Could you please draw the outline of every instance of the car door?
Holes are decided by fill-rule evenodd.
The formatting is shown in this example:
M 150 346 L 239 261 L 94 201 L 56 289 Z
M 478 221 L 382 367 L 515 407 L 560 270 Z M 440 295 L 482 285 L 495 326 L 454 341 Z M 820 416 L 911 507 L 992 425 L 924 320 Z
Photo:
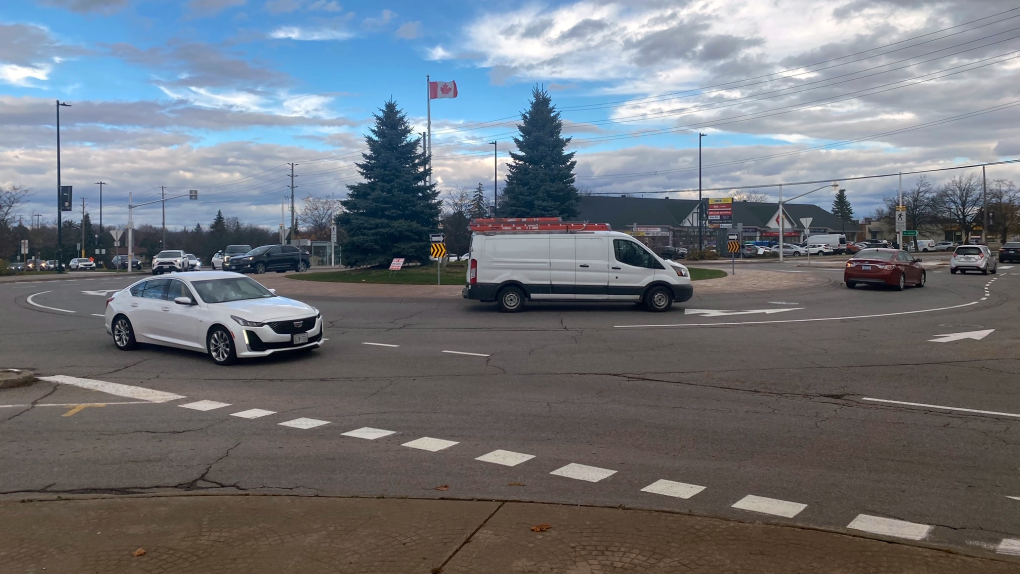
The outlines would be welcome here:
M 552 298 L 562 300 L 571 300 L 576 299 L 576 276 L 579 265 L 576 255 L 576 235 L 559 235 L 550 236 L 550 287 L 549 294 L 531 293 L 532 299 Z M 589 261 L 587 269 L 591 269 Z
M 186 297 L 193 301 L 198 301 L 186 283 L 177 279 L 169 279 L 166 295 L 161 308 L 162 316 L 154 330 L 162 339 L 172 343 L 200 349 L 204 349 L 205 345 L 204 337 L 205 331 L 203 318 L 204 312 L 198 304 L 192 305 L 182 305 L 175 302 L 178 297 Z
M 904 280 L 908 283 L 913 283 L 920 280 L 919 274 L 917 274 L 914 264 L 914 260 L 912 256 L 905 251 L 900 251 L 897 255 L 897 259 L 896 263 L 900 270 L 904 276 Z
M 160 339 L 157 328 L 162 318 L 162 308 L 165 302 L 164 298 L 169 279 L 151 279 L 145 283 L 144 288 L 140 290 L 139 295 L 132 297 L 131 308 L 128 315 L 136 334 L 148 339 Z
M 609 293 L 609 243 L 608 238 L 596 236 L 575 235 L 575 274 L 574 287 L 575 299 L 596 300 L 605 300 Z
M 636 242 L 628 239 L 613 239 L 613 262 L 610 267 L 609 280 L 609 298 L 616 300 L 639 300 L 646 286 L 654 276 L 656 266 L 662 268 L 651 254 Z
M 281 246 L 281 256 L 280 269 L 288 270 L 292 269 L 296 270 L 301 259 L 301 252 L 297 247 L 291 246 Z
M 263 257 L 267 270 L 276 270 L 281 267 L 281 262 L 283 258 L 281 248 L 280 246 L 275 246 L 266 251 Z

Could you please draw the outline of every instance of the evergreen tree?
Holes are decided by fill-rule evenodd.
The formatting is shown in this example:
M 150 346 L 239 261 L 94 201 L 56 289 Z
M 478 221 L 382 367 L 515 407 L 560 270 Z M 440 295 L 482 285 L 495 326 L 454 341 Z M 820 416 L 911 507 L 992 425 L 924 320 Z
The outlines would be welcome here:
M 350 265 L 377 265 L 389 263 L 392 258 L 400 257 L 427 262 L 429 254 L 429 234 L 436 231 L 441 203 L 434 185 L 427 183 L 430 175 L 426 159 L 418 151 L 419 140 L 411 138 L 413 132 L 403 112 L 390 99 L 375 117 L 375 123 L 366 139 L 368 150 L 363 156 L 364 161 L 356 164 L 364 181 L 348 186 L 349 196 L 341 202 L 346 211 L 337 217 L 337 223 L 345 229 L 347 237 L 342 246 L 345 262 Z
M 82 247 L 85 251 L 85 256 L 88 257 L 94 255 L 96 244 L 95 230 L 90 218 L 90 214 L 87 211 L 84 215 L 81 226 L 84 230 L 84 242 Z
M 196 223 L 196 225 L 194 229 L 193 228 L 193 233 L 200 234 L 204 233 L 203 232 L 203 228 L 202 228 L 200 223 Z
M 484 193 L 483 183 L 479 183 L 473 195 L 469 215 L 471 219 L 475 219 L 488 217 L 489 213 L 489 208 Z
M 562 121 L 546 90 L 535 87 L 529 111 L 521 113 L 522 123 L 518 125 L 520 136 L 513 138 L 519 152 L 509 152 L 513 160 L 510 164 L 502 201 L 499 206 L 499 215 L 509 217 L 559 216 L 568 219 L 576 217 L 578 197 L 573 170 L 575 166 L 574 152 L 566 153 L 565 149 L 572 138 L 561 137 Z
M 215 236 L 222 237 L 226 232 L 226 222 L 221 210 L 218 210 L 213 222 L 210 226 L 210 232 Z
M 848 221 L 852 221 L 853 215 L 853 210 L 847 197 L 845 189 L 839 189 L 832 205 L 832 213 L 841 219 L 844 225 L 842 226 L 845 232 L 845 225 Z

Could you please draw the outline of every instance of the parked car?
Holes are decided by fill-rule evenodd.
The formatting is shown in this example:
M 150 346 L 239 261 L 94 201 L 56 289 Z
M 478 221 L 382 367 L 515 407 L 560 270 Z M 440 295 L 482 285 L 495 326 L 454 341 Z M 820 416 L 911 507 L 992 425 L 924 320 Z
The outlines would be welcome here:
M 302 252 L 296 247 L 288 245 L 265 245 L 252 250 L 242 256 L 234 256 L 224 262 L 224 270 L 233 271 L 241 273 L 250 272 L 262 274 L 268 271 L 275 271 L 280 273 L 290 270 L 302 272 L 310 268 L 310 258 L 308 254 Z
M 472 235 L 471 254 L 463 295 L 467 299 L 496 302 L 503 312 L 520 312 L 528 301 L 623 301 L 643 303 L 649 310 L 661 312 L 670 309 L 674 301 L 683 302 L 694 296 L 688 269 L 680 263 L 666 263 L 645 246 L 624 233 L 608 231 L 596 231 L 583 234 L 537 233 L 476 233 Z
M 786 256 L 794 256 L 792 257 L 807 256 L 808 252 L 807 248 L 794 244 L 783 244 L 783 255 Z
M 217 365 L 228 365 L 240 358 L 264 356 L 279 352 L 318 348 L 322 343 L 322 319 L 318 310 L 302 302 L 282 297 L 248 277 L 226 272 L 206 271 L 140 281 L 116 293 L 106 301 L 105 328 L 120 350 L 130 350 L 140 343 L 150 343 L 207 353 Z
M 832 255 L 835 253 L 834 249 L 827 244 L 808 244 L 806 251 L 811 255 Z
M 844 282 L 849 289 L 853 289 L 857 284 L 889 285 L 901 290 L 908 284 L 918 287 L 924 287 L 926 280 L 926 272 L 921 263 L 921 259 L 917 259 L 907 252 L 901 250 L 877 248 L 863 249 L 848 260 L 844 268 Z
M 1003 244 L 998 253 L 998 262 L 1015 262 L 1020 261 L 1020 242 L 1008 242 Z
M 987 246 L 981 245 L 963 245 L 956 248 L 953 255 L 950 260 L 950 270 L 951 274 L 962 273 L 968 271 L 979 271 L 987 275 L 989 272 L 993 274 L 997 273 L 997 264 L 990 251 Z
M 224 265 L 228 263 L 231 257 L 240 256 L 244 255 L 251 251 L 252 247 L 249 245 L 228 245 L 223 252 L 223 260 L 220 268 L 225 269 Z
M 69 263 L 67 267 L 72 270 L 94 270 L 96 267 L 95 262 L 87 258 L 73 258 Z
M 948 241 L 941 241 L 936 244 L 933 250 L 937 252 L 944 251 L 950 251 L 954 250 L 957 246 L 956 242 Z
M 44 261 L 37 259 L 29 259 L 26 263 L 25 269 L 28 271 L 39 271 L 43 270 Z
M 46 260 L 43 264 L 42 270 L 49 270 L 47 271 L 57 270 L 58 266 L 58 260 Z
M 152 274 L 155 275 L 170 272 L 183 272 L 189 270 L 190 263 L 186 253 L 180 250 L 165 250 L 158 253 L 152 260 Z
M 753 244 L 744 244 L 741 248 L 739 253 L 741 257 L 746 258 L 751 258 L 759 256 L 759 247 Z
M 9 265 L 9 269 L 13 272 L 24 272 L 26 269 L 26 262 L 13 262 Z
M 111 266 L 115 269 L 127 269 L 127 265 L 128 255 L 116 255 L 111 260 Z M 131 265 L 132 269 L 142 270 L 142 265 L 140 260 L 136 258 L 132 258 Z
M 224 255 L 222 251 L 220 251 L 213 255 L 210 261 L 210 264 L 213 270 L 222 269 Z
M 201 270 L 201 261 L 193 254 L 187 254 L 189 262 L 189 270 L 194 271 Z
M 660 257 L 664 259 L 674 260 L 677 259 L 686 259 L 688 251 L 685 247 L 673 247 L 669 246 L 662 249 L 659 253 Z
M 919 239 L 914 242 L 915 244 L 915 251 L 926 252 L 930 251 L 934 251 L 936 243 L 934 240 Z
M 835 254 L 842 254 L 846 252 L 847 244 L 846 236 L 842 234 L 825 234 L 823 235 L 815 235 L 807 238 L 807 243 L 810 244 L 828 245 Z

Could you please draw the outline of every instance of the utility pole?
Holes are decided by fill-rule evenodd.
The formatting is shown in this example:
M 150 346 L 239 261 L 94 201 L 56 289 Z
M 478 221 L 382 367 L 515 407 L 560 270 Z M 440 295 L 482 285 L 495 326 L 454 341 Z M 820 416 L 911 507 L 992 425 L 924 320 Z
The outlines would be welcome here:
M 33 224 L 33 229 L 37 229 L 41 228 L 41 220 L 42 214 L 31 214 L 31 217 L 34 219 Z
M 294 178 L 296 177 L 294 173 L 294 167 L 299 164 L 293 163 L 289 163 L 291 170 L 290 178 L 291 180 L 290 188 L 291 216 L 291 225 L 290 230 L 292 243 L 296 238 L 295 227 L 296 223 L 295 200 L 295 195 L 294 190 L 296 186 L 294 184 Z
M 986 245 L 988 244 L 987 237 L 987 231 L 989 222 L 987 198 L 986 173 L 986 166 L 982 164 L 982 195 L 983 207 L 982 244 Z
M 491 143 L 494 147 L 494 193 L 493 216 L 495 218 L 497 213 L 498 195 L 498 148 L 497 141 L 492 141 Z
M 898 206 L 901 211 L 903 207 L 902 190 L 902 171 L 899 175 L 898 192 Z M 899 249 L 903 249 L 903 236 L 901 231 L 897 231 L 897 244 Z
M 699 184 L 698 224 L 699 238 L 699 250 L 704 251 L 703 232 L 703 225 L 704 209 L 702 193 L 702 138 L 708 135 L 700 132 L 699 133 Z
M 162 215 L 162 238 L 161 249 L 164 250 L 166 249 L 166 234 L 165 211 L 165 186 L 161 186 L 161 193 Z
M 285 214 L 286 196 L 282 196 L 281 201 L 281 222 L 279 227 L 280 245 L 284 244 L 286 240 L 285 223 Z
M 106 182 L 101 181 L 95 183 L 100 186 L 99 207 L 99 221 L 100 233 L 104 233 L 102 222 L 102 200 L 103 186 L 107 184 Z
M 81 207 L 82 212 L 81 219 L 81 252 L 77 257 L 84 257 L 85 247 L 84 216 L 85 218 L 85 199 L 83 196 L 81 199 L 82 204 Z
M 60 151 L 60 126 L 59 121 L 60 107 L 70 107 L 70 104 L 62 103 L 56 99 L 56 123 L 57 145 L 57 181 L 58 203 L 57 228 L 58 232 L 57 253 L 57 268 L 58 274 L 62 274 L 64 271 L 62 262 L 63 258 L 62 251 L 62 211 L 63 207 L 61 199 L 61 174 Z

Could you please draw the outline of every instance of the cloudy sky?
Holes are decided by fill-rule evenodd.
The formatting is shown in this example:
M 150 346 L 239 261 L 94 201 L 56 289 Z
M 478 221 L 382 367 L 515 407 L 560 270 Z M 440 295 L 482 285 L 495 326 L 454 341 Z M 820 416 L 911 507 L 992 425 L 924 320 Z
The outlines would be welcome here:
M 492 185 L 492 140 L 498 140 L 501 179 L 516 118 L 537 83 L 549 90 L 562 113 L 577 156 L 578 185 L 594 193 L 640 193 L 690 198 L 698 183 L 698 131 L 704 133 L 704 187 L 725 188 L 840 178 L 1001 160 L 1020 156 L 1020 7 L 995 0 L 775 0 L 525 2 L 281 0 L 12 0 L 0 3 L 0 185 L 28 186 L 35 194 L 24 212 L 55 216 L 55 99 L 72 104 L 61 111 L 62 177 L 97 220 L 99 180 L 105 181 L 103 223 L 123 225 L 129 190 L 138 202 L 157 198 L 162 185 L 170 196 L 199 188 L 201 200 L 167 202 L 167 225 L 208 225 L 216 211 L 275 228 L 289 180 L 289 162 L 297 162 L 297 195 L 344 196 L 375 109 L 392 96 L 420 131 L 425 129 L 426 77 L 458 82 L 459 98 L 432 102 L 434 167 L 442 189 Z M 857 215 L 868 215 L 897 185 L 894 178 L 844 182 Z M 995 166 L 988 176 L 1020 179 L 1020 166 Z M 159 223 L 157 204 L 137 211 L 138 222 Z M 828 208 L 832 198 L 825 189 L 807 198 Z M 812 188 L 789 185 L 787 196 Z

